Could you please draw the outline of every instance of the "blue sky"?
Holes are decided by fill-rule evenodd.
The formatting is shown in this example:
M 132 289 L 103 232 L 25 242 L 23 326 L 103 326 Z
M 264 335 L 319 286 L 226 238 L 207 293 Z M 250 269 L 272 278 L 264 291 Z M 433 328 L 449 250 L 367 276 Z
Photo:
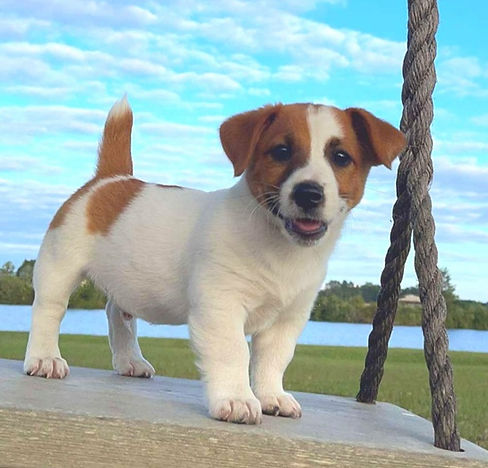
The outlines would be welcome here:
M 406 45 L 406 1 L 316 0 L 222 1 L 154 1 L 44 0 L 0 0 L 0 250 L 0 264 L 12 259 L 17 266 L 26 258 L 34 258 L 51 217 L 65 198 L 93 175 L 97 145 L 107 111 L 115 100 L 127 93 L 135 114 L 133 145 L 135 175 L 147 180 L 212 190 L 233 185 L 232 168 L 221 150 L 217 130 L 223 118 L 268 103 L 310 101 L 343 106 L 361 106 L 398 126 L 401 114 L 401 67 Z M 487 283 L 488 247 L 488 60 L 487 3 L 480 0 L 461 2 L 441 0 L 437 66 L 438 82 L 435 93 L 434 152 L 435 178 L 431 188 L 436 220 L 440 267 L 447 267 L 460 297 L 488 301 Z M 395 170 L 373 169 L 363 201 L 352 213 L 330 264 L 328 279 L 378 283 L 388 243 L 395 189 Z M 405 274 L 404 287 L 416 283 L 411 258 Z

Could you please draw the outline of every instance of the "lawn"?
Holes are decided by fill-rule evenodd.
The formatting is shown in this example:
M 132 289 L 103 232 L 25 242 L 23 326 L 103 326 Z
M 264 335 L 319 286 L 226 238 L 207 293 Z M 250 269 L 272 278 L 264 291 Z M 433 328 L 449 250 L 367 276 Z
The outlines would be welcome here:
M 291 390 L 347 396 L 355 396 L 358 390 L 358 382 L 363 368 L 366 348 L 357 348 L 314 346 L 299 346 L 285 376 L 285 387 Z M 453 364 L 458 407 L 458 424 L 461 436 L 488 449 L 488 353 L 450 352 L 451 360 Z M 422 350 L 390 349 L 378 399 L 396 404 L 430 420 L 430 396 L 427 373 Z M 196 379 L 198 375 L 188 341 L 173 339 L 141 338 L 140 343 L 146 358 L 152 363 L 158 375 Z M 111 354 L 105 337 L 74 335 L 63 335 L 60 339 L 60 345 L 63 355 L 71 365 L 107 369 L 111 369 Z M 27 337 L 27 333 L 0 332 L 0 358 L 23 359 Z

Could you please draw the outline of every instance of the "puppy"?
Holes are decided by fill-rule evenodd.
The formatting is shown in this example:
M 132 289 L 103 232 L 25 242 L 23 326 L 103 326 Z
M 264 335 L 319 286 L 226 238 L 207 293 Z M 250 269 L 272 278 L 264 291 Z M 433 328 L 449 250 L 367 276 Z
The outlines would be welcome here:
M 70 197 L 54 216 L 41 246 L 34 273 L 35 298 L 24 369 L 29 375 L 63 379 L 70 371 L 58 348 L 59 327 L 70 295 L 83 277 L 90 277 L 109 297 L 106 309 L 114 368 L 121 375 L 147 377 L 154 375 L 154 368 L 144 358 L 137 342 L 135 317 L 157 324 L 189 324 L 191 340 L 206 388 L 210 416 L 223 421 L 253 424 L 261 423 L 261 413 L 299 418 L 302 410 L 294 397 L 282 389 L 283 374 L 293 355 L 296 342 L 308 319 L 315 297 L 325 278 L 327 262 L 348 212 L 360 201 L 369 169 L 375 165 L 389 166 L 405 145 L 403 133 L 361 108 L 342 109 L 314 104 L 271 105 L 228 118 L 220 128 L 222 146 L 240 180 L 231 188 L 208 193 L 187 188 L 146 183 L 132 176 L 131 143 L 132 112 L 125 97 L 113 106 L 106 120 L 95 177 Z M 245 336 L 252 335 L 251 351 Z

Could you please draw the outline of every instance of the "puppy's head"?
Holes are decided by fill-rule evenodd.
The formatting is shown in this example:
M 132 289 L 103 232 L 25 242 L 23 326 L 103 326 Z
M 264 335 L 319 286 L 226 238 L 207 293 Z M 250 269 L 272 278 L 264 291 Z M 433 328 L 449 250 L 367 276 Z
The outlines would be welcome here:
M 233 164 L 235 175 L 239 177 L 245 170 L 245 176 L 251 192 L 259 203 L 273 214 L 273 218 L 287 237 L 300 245 L 313 245 L 322 238 L 330 224 L 338 217 L 342 217 L 360 201 L 368 173 L 372 166 L 382 164 L 388 167 L 405 146 L 405 137 L 401 132 L 363 109 L 353 108 L 342 110 L 328 106 L 308 104 L 281 105 L 277 104 L 234 116 L 225 121 L 220 128 L 221 141 L 225 152 Z

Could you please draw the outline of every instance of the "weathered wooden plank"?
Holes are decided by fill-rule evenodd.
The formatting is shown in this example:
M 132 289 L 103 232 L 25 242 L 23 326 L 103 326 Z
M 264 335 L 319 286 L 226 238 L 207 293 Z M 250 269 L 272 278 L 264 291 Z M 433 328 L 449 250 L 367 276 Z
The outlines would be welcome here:
M 71 376 L 61 381 L 23 376 L 21 362 L 0 359 L 0 466 L 51 466 L 55 467 L 98 466 L 219 467 L 311 467 L 315 466 L 366 467 L 370 466 L 399 467 L 469 467 L 488 466 L 488 451 L 463 440 L 464 453 L 448 452 L 434 448 L 432 428 L 428 421 L 391 404 L 364 405 L 348 398 L 300 393 L 294 394 L 302 404 L 304 415 L 301 420 L 264 416 L 261 426 L 244 426 L 217 422 L 207 416 L 201 382 L 160 377 L 151 380 L 119 377 L 110 372 L 92 369 L 72 368 Z
M 363 447 L 338 444 L 329 444 L 303 440 L 292 440 L 274 436 L 211 430 L 174 425 L 70 415 L 60 413 L 25 411 L 9 409 L 1 409 L 0 414 L 0 466 L 56 467 L 107 466 L 187 468 L 191 467 L 265 467 L 269 468 L 330 466 L 351 467 L 436 467 L 443 468 L 488 466 L 483 462 L 471 460 L 442 457 L 398 451 L 377 450 Z

